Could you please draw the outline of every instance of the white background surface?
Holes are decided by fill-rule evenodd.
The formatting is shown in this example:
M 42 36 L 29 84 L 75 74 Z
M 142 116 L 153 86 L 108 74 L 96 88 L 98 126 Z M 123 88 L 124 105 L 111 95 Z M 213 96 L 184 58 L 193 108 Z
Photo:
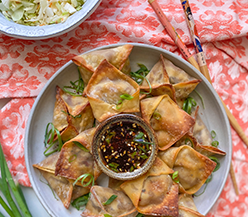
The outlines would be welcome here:
M 24 196 L 28 205 L 28 207 L 33 217 L 49 217 L 48 213 L 46 211 L 41 204 L 35 194 L 32 188 L 21 186 L 22 190 L 23 190 Z M 9 99 L 0 99 L 0 109 L 7 103 L 9 102 Z M 4 210 L 1 205 L 0 207 L 0 211 L 3 215 L 7 217 L 9 216 Z M 0 194 L 3 197 L 1 193 Z

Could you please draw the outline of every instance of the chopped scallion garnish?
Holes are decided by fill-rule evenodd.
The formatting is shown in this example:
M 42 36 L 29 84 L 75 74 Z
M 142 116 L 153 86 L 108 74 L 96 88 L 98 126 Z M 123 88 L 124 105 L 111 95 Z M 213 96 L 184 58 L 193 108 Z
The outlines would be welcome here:
M 117 197 L 117 195 L 112 195 L 108 200 L 102 203 L 104 205 L 108 205 L 112 203 Z
M 80 176 L 74 181 L 73 186 L 81 179 L 81 183 L 83 187 L 86 187 L 90 185 L 90 183 L 92 187 L 94 184 L 94 178 L 92 174 L 84 174 Z M 89 181 L 84 184 L 86 178 L 89 178 Z
M 86 152 L 89 152 L 89 150 L 79 142 L 75 141 L 72 142 L 79 147 L 81 149 Z

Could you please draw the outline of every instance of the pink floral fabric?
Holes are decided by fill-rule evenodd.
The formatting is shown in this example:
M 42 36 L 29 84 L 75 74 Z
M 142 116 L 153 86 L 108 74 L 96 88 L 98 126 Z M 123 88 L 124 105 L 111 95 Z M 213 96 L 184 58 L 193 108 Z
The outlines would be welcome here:
M 0 98 L 7 98 L 11 100 L 0 110 L 0 140 L 11 171 L 15 179 L 25 186 L 30 186 L 29 180 L 25 166 L 24 153 L 24 137 L 25 127 L 30 110 L 37 96 L 44 85 L 54 73 L 74 56 L 96 47 L 111 44 L 127 42 L 144 43 L 161 47 L 181 56 L 179 50 L 160 23 L 147 0 L 102 0 L 101 4 L 89 18 L 78 27 L 67 33 L 58 37 L 37 41 L 16 39 L 0 33 Z M 248 2 L 244 0 L 190 0 L 190 4 L 197 27 L 214 87 L 237 120 L 248 137 L 248 12 Z M 207 216 L 211 217 L 236 216 L 243 217 L 248 216 L 248 148 L 241 140 L 237 134 L 232 128 L 233 150 L 233 157 L 232 161 L 239 189 L 240 195 L 236 196 L 230 177 L 228 177 L 225 187 L 220 197 Z M 158 0 L 164 12 L 192 53 L 195 54 L 194 49 L 186 23 L 180 0 Z

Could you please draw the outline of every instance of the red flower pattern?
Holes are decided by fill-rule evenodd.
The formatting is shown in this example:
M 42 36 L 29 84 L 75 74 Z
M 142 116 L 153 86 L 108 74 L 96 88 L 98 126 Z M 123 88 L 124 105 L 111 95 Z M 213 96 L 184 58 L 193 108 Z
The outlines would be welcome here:
M 16 39 L 0 33 L 0 98 L 13 98 L 0 112 L 0 140 L 11 171 L 15 179 L 24 185 L 30 186 L 24 161 L 23 138 L 27 118 L 34 101 L 32 97 L 36 96 L 47 81 L 56 71 L 74 56 L 99 46 L 124 42 L 136 42 L 154 45 L 163 48 L 182 57 L 181 53 L 158 20 L 147 0 L 102 0 L 101 4 L 91 16 L 75 29 L 58 37 L 37 41 Z M 246 0 L 233 0 L 229 1 L 219 0 L 190 0 L 191 7 L 205 54 L 213 85 L 216 90 L 228 106 L 242 128 L 248 137 L 248 75 L 248 4 Z M 248 185 L 247 180 L 248 160 L 248 150 L 236 132 L 232 128 L 233 152 L 233 164 L 240 193 L 239 197 L 235 193 L 230 176 L 219 198 L 206 217 L 244 217 L 248 216 Z M 168 18 L 190 50 L 194 54 L 193 46 L 189 34 L 181 4 L 172 0 L 157 0 Z

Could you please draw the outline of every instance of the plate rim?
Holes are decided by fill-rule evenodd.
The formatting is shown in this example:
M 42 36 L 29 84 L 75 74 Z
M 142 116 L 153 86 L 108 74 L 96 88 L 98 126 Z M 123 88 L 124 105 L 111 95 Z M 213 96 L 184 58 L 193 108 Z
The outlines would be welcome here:
M 94 48 L 82 53 L 85 54 L 97 50 L 116 47 L 121 46 L 126 44 L 130 44 L 137 47 L 142 47 L 156 50 L 160 52 L 165 53 L 174 58 L 180 61 L 192 70 L 199 76 L 202 81 L 203 79 L 205 83 L 214 96 L 220 108 L 224 118 L 224 122 L 227 128 L 227 135 L 229 143 L 228 148 L 230 152 L 228 162 L 227 169 L 225 173 L 224 180 L 221 184 L 220 190 L 218 189 L 219 192 L 214 200 L 212 200 L 210 205 L 206 212 L 201 214 L 206 215 L 214 205 L 220 196 L 223 190 L 226 183 L 230 168 L 231 164 L 232 154 L 233 149 L 232 144 L 231 129 L 229 121 L 223 105 L 218 94 L 210 83 L 197 69 L 184 59 L 180 56 L 160 47 L 157 47 L 153 45 L 138 43 L 117 43 L 115 44 L 111 44 L 98 47 Z M 28 157 L 28 141 L 30 125 L 33 116 L 31 115 L 34 113 L 35 109 L 43 94 L 52 81 L 68 66 L 73 63 L 71 59 L 58 70 L 53 75 L 46 83 L 38 95 L 31 109 L 28 120 L 26 124 L 24 143 L 24 152 L 26 167 L 30 181 L 35 193 L 38 198 L 40 202 L 48 213 L 49 215 L 53 216 L 53 215 L 46 205 L 41 201 L 39 192 L 35 185 L 34 179 L 30 176 L 31 172 Z

